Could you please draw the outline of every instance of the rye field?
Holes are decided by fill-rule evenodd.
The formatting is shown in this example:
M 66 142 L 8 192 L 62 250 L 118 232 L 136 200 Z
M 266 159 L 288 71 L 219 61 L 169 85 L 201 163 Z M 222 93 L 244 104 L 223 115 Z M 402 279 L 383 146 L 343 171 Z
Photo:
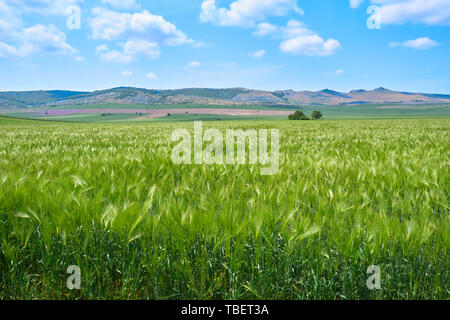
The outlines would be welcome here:
M 277 175 L 260 176 L 259 168 L 251 165 L 176 165 L 171 160 L 171 133 L 178 128 L 193 130 L 193 123 L 115 124 L 56 123 L 0 118 L 0 299 L 450 299 L 449 258 L 450 236 L 449 195 L 450 118 L 437 119 L 306 121 L 232 121 L 203 123 L 204 128 L 269 129 L 280 129 L 280 167 Z M 77 265 L 81 271 L 81 290 L 69 290 L 66 285 L 67 267 Z M 369 290 L 366 283 L 370 275 L 366 271 L 372 264 L 380 267 L 381 289 Z

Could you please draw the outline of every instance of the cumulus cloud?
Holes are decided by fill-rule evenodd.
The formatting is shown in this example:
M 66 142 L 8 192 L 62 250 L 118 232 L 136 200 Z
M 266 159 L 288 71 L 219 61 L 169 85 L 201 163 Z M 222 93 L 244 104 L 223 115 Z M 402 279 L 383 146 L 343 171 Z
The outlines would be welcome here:
M 211 22 L 211 23 L 223 26 L 254 26 L 257 22 L 265 20 L 268 16 L 283 16 L 293 11 L 303 15 L 303 11 L 297 6 L 297 0 L 237 0 L 231 3 L 229 9 L 225 8 L 218 8 L 215 0 L 203 0 L 201 7 L 200 21 L 205 22 Z
M 144 40 L 133 40 L 125 43 L 124 48 L 124 53 L 128 55 L 135 56 L 142 54 L 146 56 L 151 59 L 155 59 L 159 58 L 160 54 L 159 47 L 157 43 L 151 42 Z
M 283 52 L 296 55 L 319 56 L 328 56 L 334 54 L 341 46 L 338 40 L 331 39 L 325 40 L 313 31 L 305 27 L 303 23 L 291 19 L 283 30 L 284 35 L 287 39 L 280 44 L 280 48 Z
M 263 49 L 259 50 L 258 50 L 254 52 L 249 53 L 248 56 L 254 58 L 262 58 L 266 53 L 267 52 Z
M 126 63 L 130 62 L 134 60 L 138 57 L 144 57 L 150 59 L 158 59 L 160 56 L 160 52 L 159 47 L 157 43 L 151 42 L 144 40 L 130 40 L 123 44 L 121 44 L 122 50 L 110 50 L 107 45 L 101 45 L 96 48 L 96 52 L 102 60 L 107 62 Z
M 446 26 L 450 25 L 450 0 L 371 0 L 371 4 L 379 5 L 382 24 L 386 25 L 391 24 L 420 23 L 428 25 L 442 25 Z M 353 8 L 356 3 L 361 1 L 350 1 Z
M 167 21 L 161 16 L 153 15 L 146 10 L 136 13 L 125 13 L 112 11 L 97 7 L 92 10 L 93 17 L 89 21 L 93 39 L 113 40 L 128 39 L 138 39 L 175 46 L 178 45 L 193 43 L 193 40 L 189 39 L 184 33 L 177 29 L 175 25 Z
M 0 0 L 0 34 L 2 38 L 9 37 L 14 37 L 20 27 L 22 23 L 22 20 L 18 12 L 16 12 L 9 4 L 4 1 Z
M 73 54 L 78 51 L 75 49 L 66 42 L 66 35 L 53 25 L 46 26 L 39 24 L 32 27 L 24 29 L 21 33 L 19 40 L 20 43 L 16 46 L 0 42 L 0 58 L 23 57 L 39 54 L 53 54 L 62 55 Z
M 302 22 L 295 20 L 290 20 L 285 27 L 276 26 L 265 23 L 263 25 L 259 24 L 256 33 L 259 35 L 270 35 L 274 37 L 283 39 L 280 45 L 280 48 L 282 52 L 295 55 L 320 56 L 328 56 L 334 54 L 341 46 L 338 40 L 331 39 L 325 40 L 316 33 L 305 26 Z
M 66 15 L 68 6 L 79 4 L 84 0 L 0 0 L 0 35 L 4 42 L 1 42 L 0 49 L 0 58 L 21 57 L 38 54 L 72 54 L 78 52 L 66 42 L 66 35 L 53 25 L 46 25 L 38 24 L 27 28 L 24 24 L 23 15 L 28 14 L 52 15 L 57 14 Z
M 110 50 L 112 51 L 108 51 L 100 53 L 100 57 L 103 61 L 108 62 L 123 63 L 127 63 L 132 61 L 133 57 L 125 54 L 124 53 L 117 50 Z
M 334 39 L 330 39 L 326 41 L 316 34 L 310 35 L 300 36 L 295 38 L 289 39 L 285 41 L 280 44 L 280 48 L 283 52 L 292 54 L 296 55 L 319 56 L 326 56 L 334 54 L 336 50 L 340 48 L 340 43 Z
M 273 25 L 269 23 L 264 22 L 258 24 L 255 31 L 254 31 L 253 35 L 260 37 L 261 37 L 276 33 L 278 31 L 278 27 Z
M 32 27 L 25 29 L 24 34 L 26 45 L 31 46 L 31 51 L 36 52 L 44 51 L 50 53 L 60 53 L 62 54 L 73 53 L 77 52 L 66 42 L 66 35 L 53 25 L 46 26 L 39 24 Z
M 413 40 L 408 40 L 404 42 L 394 42 L 390 43 L 390 48 L 397 47 L 403 47 L 412 48 L 418 50 L 424 50 L 432 48 L 440 45 L 439 43 L 433 40 L 428 37 L 424 37 Z

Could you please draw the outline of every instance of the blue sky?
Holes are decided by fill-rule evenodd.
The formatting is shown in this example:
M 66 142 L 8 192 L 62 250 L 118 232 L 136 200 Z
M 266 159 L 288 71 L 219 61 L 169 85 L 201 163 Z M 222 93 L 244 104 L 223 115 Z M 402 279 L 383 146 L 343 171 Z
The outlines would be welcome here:
M 450 0 L 197 0 L 83 0 L 0 0 L 0 91 L 48 89 L 94 90 L 122 86 L 132 86 L 148 88 L 225 87 L 241 87 L 269 90 L 287 89 L 302 90 L 320 90 L 326 88 L 343 91 L 362 88 L 371 89 L 381 86 L 396 90 L 450 94 Z M 369 6 L 375 6 L 371 13 L 367 13 Z

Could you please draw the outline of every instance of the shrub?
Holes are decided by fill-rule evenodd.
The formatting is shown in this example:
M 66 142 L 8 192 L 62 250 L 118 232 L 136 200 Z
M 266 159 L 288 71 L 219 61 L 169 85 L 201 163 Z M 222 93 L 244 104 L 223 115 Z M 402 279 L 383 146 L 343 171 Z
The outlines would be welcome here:
M 311 119 L 307 116 L 301 111 L 298 111 L 298 110 L 293 114 L 289 115 L 289 120 L 309 120 Z
M 312 115 L 312 119 L 314 120 L 318 120 L 322 118 L 323 116 L 323 114 L 319 111 L 313 111 Z

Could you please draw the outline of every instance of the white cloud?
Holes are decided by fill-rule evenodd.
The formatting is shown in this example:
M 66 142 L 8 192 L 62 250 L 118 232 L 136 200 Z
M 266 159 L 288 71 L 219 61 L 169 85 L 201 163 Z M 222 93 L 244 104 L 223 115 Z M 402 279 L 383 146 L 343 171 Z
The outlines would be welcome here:
M 379 5 L 382 24 L 386 25 L 391 24 L 420 23 L 431 25 L 441 25 L 450 26 L 450 0 L 371 0 L 371 4 Z M 357 1 L 350 1 L 356 4 Z
M 158 78 L 158 77 L 155 73 L 151 72 L 147 74 L 146 77 L 151 80 L 157 80 Z
M 261 37 L 276 33 L 277 32 L 279 28 L 269 23 L 264 23 L 259 23 L 256 28 L 255 33 L 254 31 L 253 35 Z
M 18 13 L 10 6 L 4 1 L 0 0 L 0 34 L 2 38 L 9 37 L 14 38 L 17 31 L 21 26 L 22 20 Z
M 18 57 L 23 55 L 22 54 L 19 49 L 15 47 L 2 42 L 0 42 L 0 58 Z
M 191 61 L 193 62 L 189 62 L 188 66 L 193 68 L 194 67 L 198 67 L 200 66 L 200 62 L 196 61 Z
M 74 56 L 74 61 L 81 62 L 85 61 L 84 57 L 80 56 L 76 56 L 75 58 Z
M 109 49 L 109 47 L 105 44 L 101 44 L 103 45 L 98 45 L 100 46 L 96 47 L 96 51 L 98 52 L 102 52 L 110 50 Z
M 403 47 L 412 48 L 418 50 L 424 50 L 432 48 L 440 45 L 439 43 L 433 40 L 428 37 L 424 37 L 413 40 L 408 40 L 404 42 L 400 43 L 398 42 L 394 42 L 390 43 L 390 48 L 402 46 Z
M 450 25 L 450 0 L 416 0 L 394 1 L 389 1 L 389 3 L 385 3 L 386 1 L 378 0 L 374 2 L 382 4 L 380 10 L 382 24 L 401 24 L 409 22 L 420 23 L 424 23 L 430 25 Z
M 20 43 L 16 46 L 0 42 L 0 58 L 23 57 L 39 54 L 44 54 L 67 55 L 76 53 L 77 51 L 66 42 L 66 35 L 53 25 L 46 26 L 39 24 L 32 27 L 22 30 L 20 36 L 17 40 Z
M 225 8 L 217 8 L 216 1 L 214 0 L 204 0 L 201 6 L 200 20 L 203 22 L 211 22 L 211 23 L 223 26 L 254 26 L 257 22 L 265 20 L 268 16 L 283 16 L 293 11 L 303 15 L 303 11 L 297 7 L 297 0 L 237 0 L 231 3 L 229 9 Z
M 153 42 L 151 42 L 144 40 L 133 40 L 125 43 L 124 48 L 124 53 L 132 56 L 143 55 L 151 59 L 156 59 L 160 57 L 160 53 L 158 44 Z
M 257 25 L 256 30 L 253 34 L 260 37 L 269 35 L 275 38 L 279 38 L 283 39 L 280 45 L 281 52 L 297 55 L 320 56 L 326 56 L 334 54 L 341 46 L 338 40 L 331 39 L 325 40 L 316 33 L 305 26 L 302 22 L 292 19 L 287 23 L 285 27 L 273 25 L 268 23 L 261 23 Z
M 66 41 L 66 35 L 53 25 L 46 26 L 39 24 L 32 27 L 25 29 L 24 34 L 26 40 L 26 44 L 31 46 L 33 52 L 43 52 L 61 54 L 69 54 L 74 53 L 77 51 L 69 45 Z
M 103 5 L 104 4 L 108 4 L 115 8 L 120 9 L 140 9 L 140 5 L 133 0 L 102 0 Z
M 133 73 L 133 72 L 126 70 L 122 72 L 121 75 L 127 77 L 131 76 Z
M 266 52 L 263 48 L 262 50 L 258 50 L 254 52 L 248 54 L 249 57 L 256 58 L 262 58 L 266 53 Z
M 364 0 L 350 0 L 350 6 L 353 8 L 358 8 L 360 5 Z
M 116 12 L 97 7 L 92 10 L 93 17 L 89 21 L 92 33 L 94 39 L 114 40 L 125 39 L 139 39 L 158 43 L 162 43 L 173 46 L 193 43 L 194 41 L 188 38 L 184 33 L 177 29 L 175 25 L 167 21 L 161 16 L 153 15 L 146 10 L 139 13 L 124 13 Z
M 316 34 L 314 35 L 310 35 L 302 36 L 290 39 L 284 41 L 280 44 L 280 48 L 283 52 L 288 53 L 295 55 L 320 56 L 326 56 L 334 54 L 336 50 L 340 48 L 340 43 L 334 39 L 330 39 L 326 41 Z
M 58 54 L 63 55 L 78 52 L 66 42 L 66 35 L 53 25 L 47 25 L 38 24 L 27 28 L 24 24 L 24 20 L 22 16 L 26 14 L 39 14 L 47 16 L 57 14 L 66 15 L 68 6 L 79 4 L 84 0 L 0 0 L 0 38 L 10 43 L 2 42 L 0 50 L 0 57 L 4 58 L 17 57 L 24 57 L 37 54 Z
M 344 70 L 340 69 L 339 69 L 334 72 L 338 75 L 342 75 L 344 72 Z
M 280 45 L 280 48 L 282 52 L 295 55 L 320 56 L 326 56 L 334 54 L 341 46 L 338 40 L 331 39 L 325 40 L 316 33 L 305 26 L 302 22 L 295 20 L 290 20 L 285 27 L 281 27 L 272 25 L 265 25 L 262 30 L 266 31 L 261 33 L 267 35 L 271 34 L 275 37 L 283 39 Z
M 133 57 L 125 54 L 122 52 L 115 50 L 110 50 L 112 51 L 108 51 L 100 53 L 100 58 L 104 61 L 108 62 L 123 63 L 127 63 L 132 61 Z
M 125 63 L 133 61 L 136 57 L 144 57 L 150 59 L 158 59 L 160 56 L 160 52 L 159 47 L 157 43 L 151 42 L 144 40 L 132 40 L 120 45 L 122 46 L 122 51 L 114 50 L 110 50 L 107 45 L 101 45 L 96 48 L 96 51 L 102 60 L 108 62 Z

